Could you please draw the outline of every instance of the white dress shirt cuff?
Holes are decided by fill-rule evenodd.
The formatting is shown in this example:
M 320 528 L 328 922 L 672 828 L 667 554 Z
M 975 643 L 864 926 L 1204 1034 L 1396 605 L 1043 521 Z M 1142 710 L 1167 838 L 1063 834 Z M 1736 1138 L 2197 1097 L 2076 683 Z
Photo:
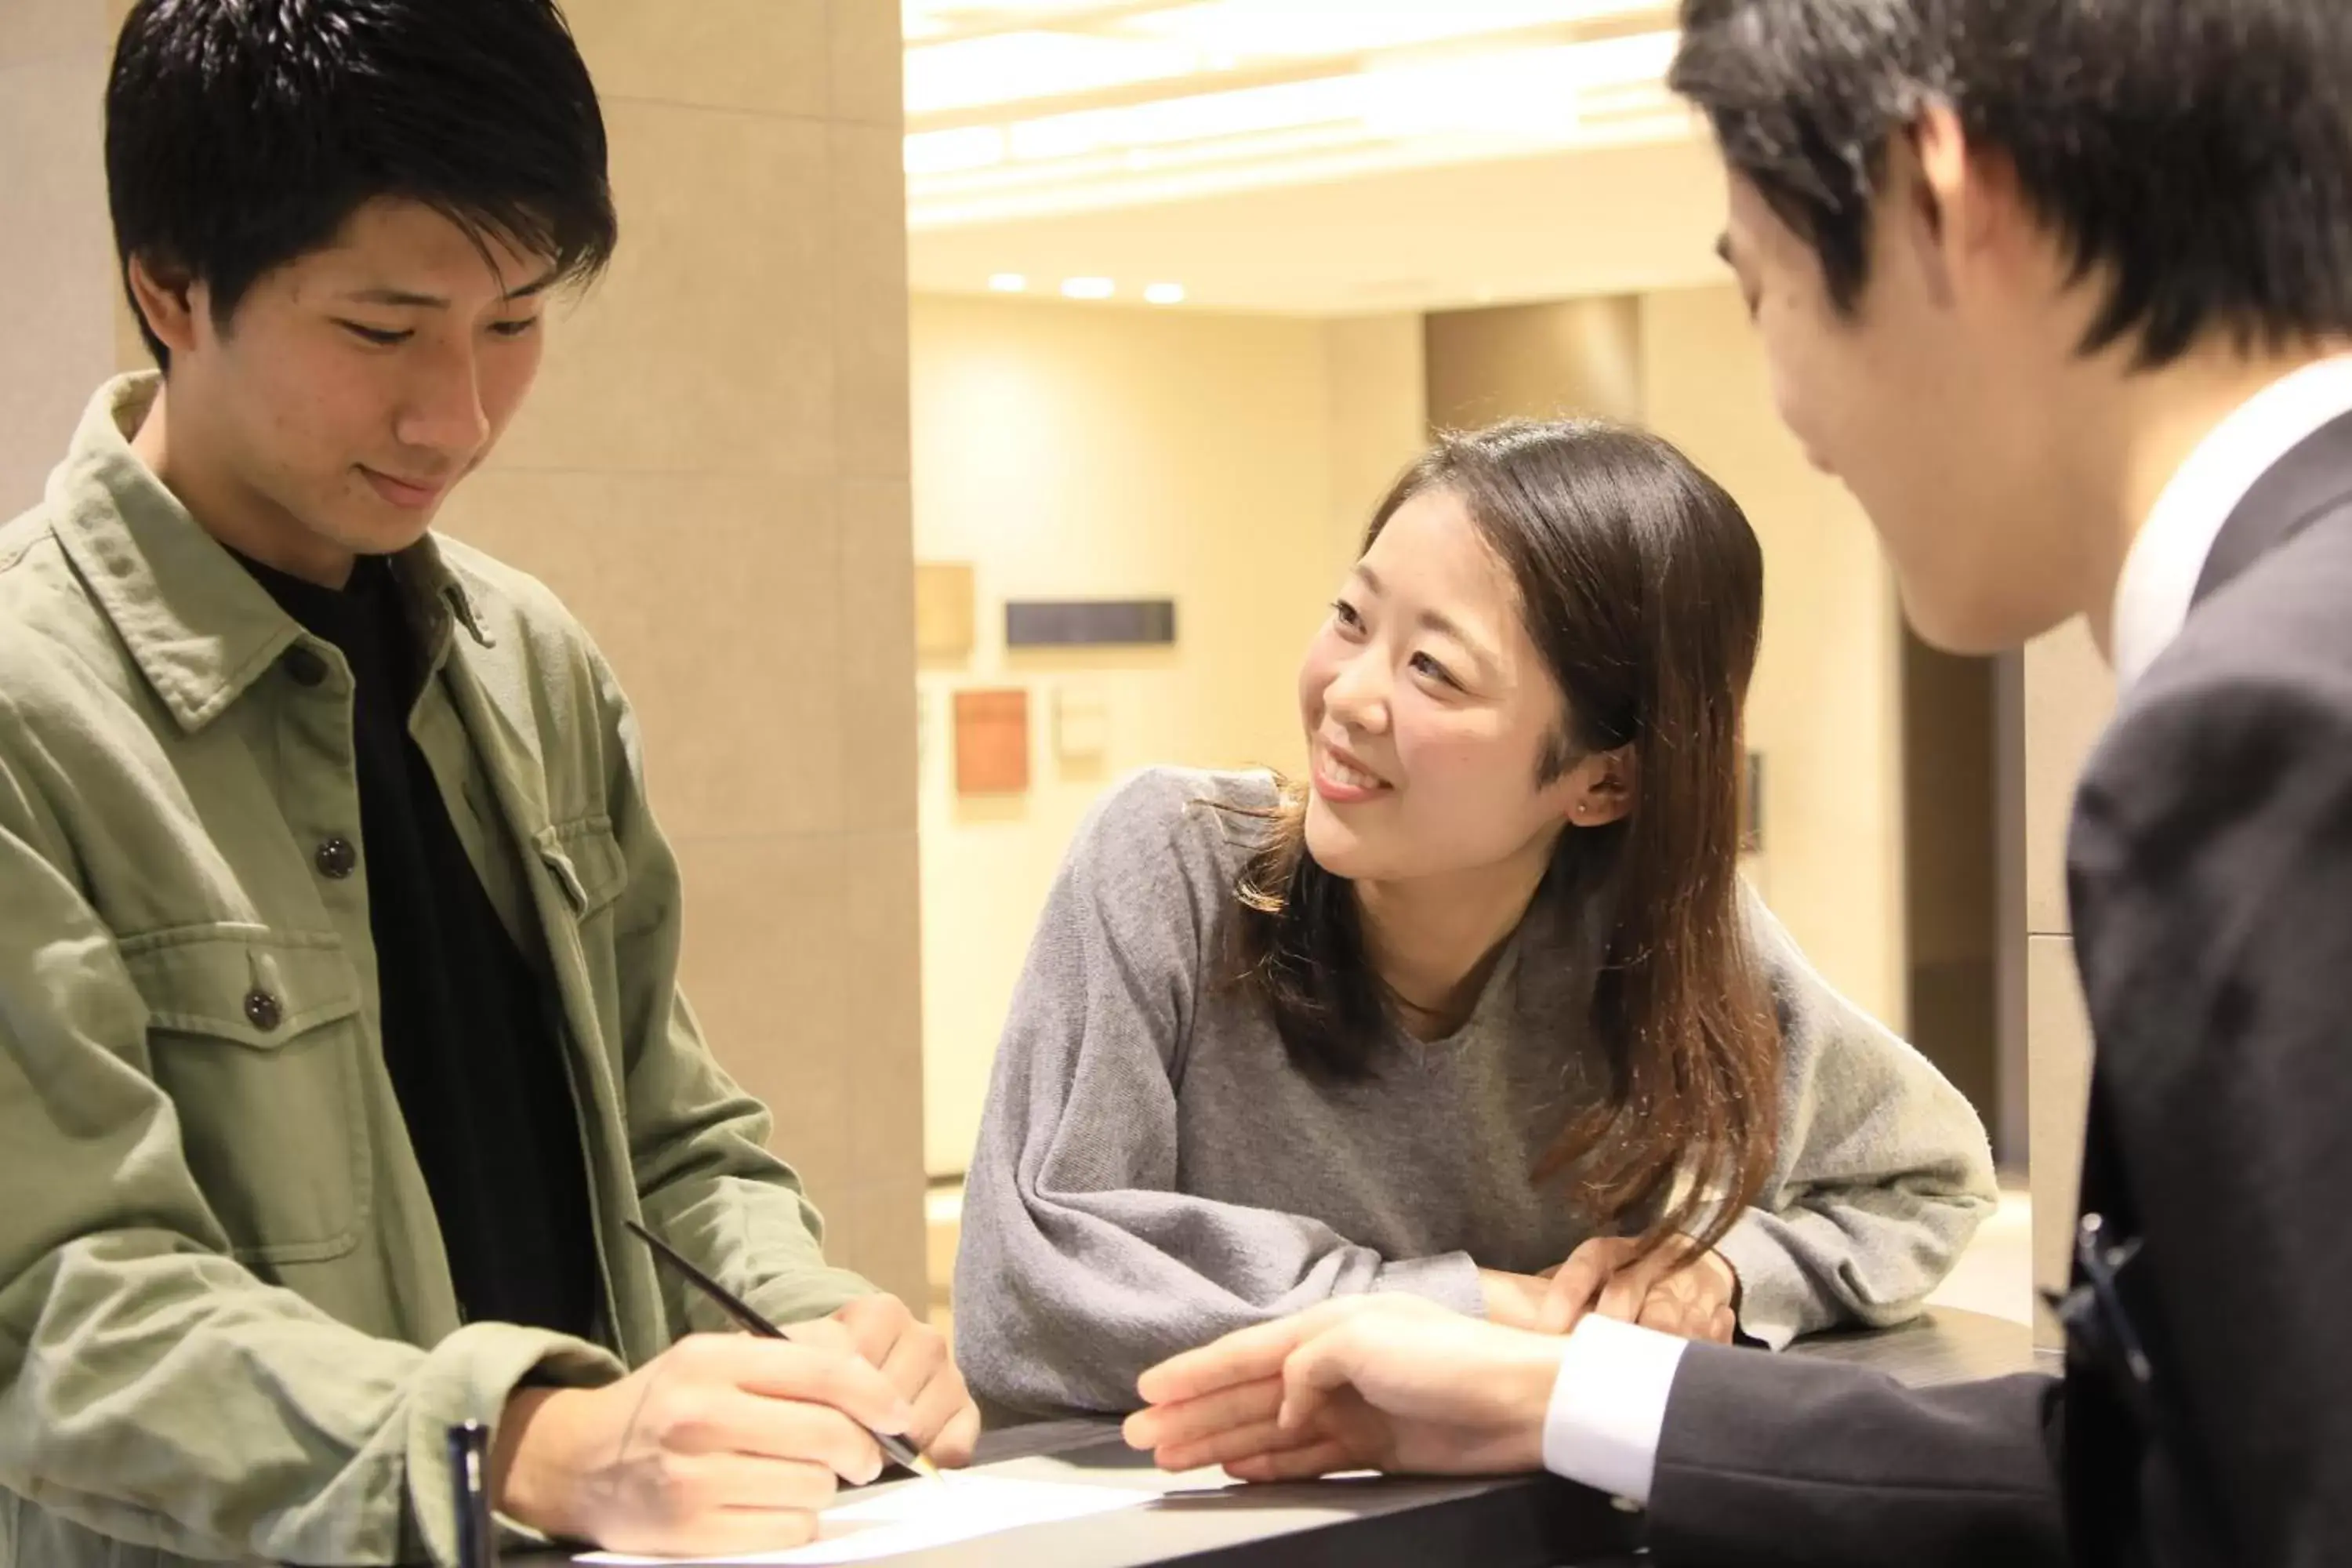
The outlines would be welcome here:
M 1647 1506 L 1671 1388 L 1686 1340 L 1611 1320 L 1588 1315 L 1568 1337 L 1545 1421 L 1542 1449 L 1546 1468 L 1561 1477 Z

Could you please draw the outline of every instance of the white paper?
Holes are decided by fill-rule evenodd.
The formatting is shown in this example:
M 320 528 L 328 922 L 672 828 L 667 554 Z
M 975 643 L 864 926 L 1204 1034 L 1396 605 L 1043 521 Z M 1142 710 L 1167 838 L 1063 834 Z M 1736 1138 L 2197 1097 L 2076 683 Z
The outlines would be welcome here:
M 870 1497 L 845 1501 L 823 1513 L 818 1542 L 791 1551 L 726 1558 L 675 1559 L 599 1553 L 579 1556 L 574 1563 L 618 1568 L 686 1562 L 734 1564 L 815 1564 L 868 1561 L 950 1543 L 1032 1524 L 1080 1518 L 1154 1501 L 1160 1493 L 1134 1489 L 1034 1481 L 974 1475 L 952 1475 L 939 1480 L 909 1482 Z

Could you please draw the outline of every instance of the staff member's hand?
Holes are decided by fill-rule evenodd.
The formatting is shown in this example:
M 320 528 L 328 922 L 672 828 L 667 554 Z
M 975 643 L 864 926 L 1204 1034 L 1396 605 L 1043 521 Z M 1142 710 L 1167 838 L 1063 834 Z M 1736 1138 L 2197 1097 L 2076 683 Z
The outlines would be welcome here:
M 1597 1237 L 1581 1244 L 1552 1274 L 1549 1291 L 1537 1327 L 1553 1333 L 1568 1333 L 1588 1312 L 1689 1339 L 1729 1343 L 1735 1330 L 1739 1279 L 1728 1261 L 1688 1237 L 1676 1235 L 1645 1258 L 1637 1258 L 1638 1240 L 1631 1237 Z
M 1175 1470 L 1220 1463 L 1238 1479 L 1259 1481 L 1301 1479 L 1366 1468 L 1417 1473 L 1507 1473 L 1540 1468 L 1542 1427 L 1564 1346 L 1559 1338 L 1496 1326 L 1405 1294 L 1379 1294 L 1335 1300 L 1290 1319 L 1245 1330 L 1145 1372 L 1138 1386 L 1149 1407 L 1127 1418 L 1123 1433 L 1131 1447 L 1151 1450 L 1161 1468 Z
M 604 1388 L 523 1389 L 509 1397 L 496 1434 L 490 1477 L 493 1504 L 514 1521 L 561 1539 L 589 1542 L 611 1550 L 664 1555 L 731 1555 L 790 1548 L 811 1541 L 839 1479 L 862 1484 L 880 1473 L 884 1458 L 866 1427 L 898 1436 L 910 1430 L 915 1414 L 883 1373 L 849 1350 L 722 1332 L 689 1336 L 631 1374 Z
M 787 1331 L 797 1343 L 833 1344 L 851 1351 L 878 1369 L 914 1412 L 905 1436 L 937 1465 L 955 1468 L 970 1462 L 981 1426 L 981 1415 L 952 1359 L 946 1339 L 928 1323 L 916 1319 L 903 1302 L 892 1295 L 856 1298 L 827 1318 L 793 1325 Z

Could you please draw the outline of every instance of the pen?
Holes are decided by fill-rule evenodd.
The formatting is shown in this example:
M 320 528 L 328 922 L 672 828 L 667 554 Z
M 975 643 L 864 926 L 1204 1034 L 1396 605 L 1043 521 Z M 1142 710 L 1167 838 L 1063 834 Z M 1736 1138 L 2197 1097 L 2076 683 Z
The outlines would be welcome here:
M 498 1557 L 486 1480 L 488 1428 L 482 1422 L 471 1420 L 448 1427 L 446 1436 L 457 1515 L 458 1568 L 496 1568 Z
M 625 1226 L 650 1247 L 656 1257 L 704 1293 L 746 1331 L 762 1337 L 790 1341 L 791 1337 L 700 1269 L 665 1241 L 634 1220 L 624 1220 Z M 890 1460 L 919 1475 L 933 1479 L 941 1479 L 937 1468 L 905 1439 L 866 1428 Z

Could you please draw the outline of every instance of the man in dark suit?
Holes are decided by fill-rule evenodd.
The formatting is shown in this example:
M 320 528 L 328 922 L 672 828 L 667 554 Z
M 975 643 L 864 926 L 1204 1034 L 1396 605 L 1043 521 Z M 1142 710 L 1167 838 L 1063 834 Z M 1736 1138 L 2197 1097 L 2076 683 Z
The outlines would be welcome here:
M 1222 1460 L 1248 1479 L 1349 1468 L 1550 1469 L 1646 1503 L 1661 1563 L 2315 1564 L 2352 1563 L 2352 1358 L 2337 1328 L 2352 1282 L 2352 1230 L 2336 1210 L 2352 1188 L 2352 5 L 2316 0 L 1686 0 L 1674 81 L 1709 118 L 1730 179 L 1726 254 L 1755 316 L 1785 422 L 1870 511 L 1922 635 L 1956 650 L 2006 648 L 2081 613 L 2116 668 L 2123 699 L 2082 784 L 2070 837 L 2071 901 L 2095 1052 L 2065 1373 L 1915 1393 L 1857 1369 L 1678 1342 L 1587 1311 L 1564 1341 L 1513 1332 L 1402 1300 L 1356 1300 L 1237 1336 L 1149 1373 L 1129 1436 L 1172 1466 Z

